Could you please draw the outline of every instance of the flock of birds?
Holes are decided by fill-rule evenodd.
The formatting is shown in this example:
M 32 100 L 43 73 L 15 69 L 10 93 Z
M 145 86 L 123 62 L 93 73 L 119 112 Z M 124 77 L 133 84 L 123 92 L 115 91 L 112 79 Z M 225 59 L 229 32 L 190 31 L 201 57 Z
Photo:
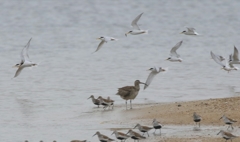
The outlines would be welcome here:
M 127 101 L 130 100 L 130 109 L 132 109 L 132 102 L 137 96 L 140 89 L 140 84 L 144 84 L 144 89 L 146 89 L 151 83 L 153 79 L 157 74 L 161 72 L 165 72 L 168 68 L 157 67 L 153 67 L 149 69 L 150 73 L 145 83 L 138 80 L 134 81 L 134 86 L 127 86 L 119 88 L 116 94 L 126 101 L 126 110 L 127 108 Z M 221 65 L 223 69 L 229 72 L 233 70 L 237 70 L 239 69 L 233 65 L 236 64 L 240 64 L 238 54 L 238 50 L 234 45 L 234 53 L 229 55 L 229 60 L 224 63 L 222 62 L 226 59 L 222 56 L 215 54 L 211 51 L 210 54 L 212 58 L 217 64 Z M 32 67 L 38 65 L 31 61 L 28 54 L 28 50 L 30 46 L 31 38 L 26 45 L 22 50 L 20 55 L 21 59 L 20 63 L 17 63 L 14 67 L 18 68 L 14 76 L 15 79 L 21 72 L 25 67 Z M 130 137 L 136 141 L 147 138 L 134 131 L 130 129 L 127 134 L 115 131 L 112 133 L 115 134 L 116 138 L 123 141 Z M 102 104 L 104 109 L 109 108 L 109 109 L 114 107 L 114 100 L 111 100 L 109 96 L 106 100 L 100 96 L 96 100 L 92 94 L 89 98 L 91 98 L 93 103 L 98 106 Z M 140 29 L 137 23 L 143 14 L 143 12 L 133 20 L 131 24 L 134 29 L 129 31 L 124 35 L 126 36 L 129 34 L 133 35 L 146 34 L 148 33 L 148 30 L 144 30 Z M 183 41 L 179 41 L 170 51 L 170 56 L 166 60 L 173 62 L 180 62 L 184 61 L 180 58 L 180 55 L 176 52 L 179 48 L 182 45 Z M 154 128 L 157 129 L 161 129 L 162 125 L 155 119 L 153 121 L 153 127 L 149 127 L 138 124 L 136 126 L 144 135 L 145 131 L 149 137 L 148 131 Z M 95 52 L 101 49 L 103 45 L 109 41 L 117 41 L 118 39 L 111 37 L 103 36 L 97 39 L 101 40 Z M 236 137 L 230 133 L 222 130 L 217 134 L 221 134 L 226 141 L 231 140 Z M 94 135 L 98 135 L 99 141 L 104 142 L 109 142 L 114 140 L 104 135 L 97 131 Z M 187 31 L 180 32 L 181 34 L 198 36 L 199 35 L 194 28 L 187 28 Z M 221 117 L 225 123 L 229 125 L 233 128 L 232 125 L 235 121 L 225 116 Z M 199 122 L 199 128 L 200 126 L 201 117 L 195 113 L 193 114 L 194 122 Z M 73 140 L 75 141 L 70 142 L 87 142 L 86 141 Z

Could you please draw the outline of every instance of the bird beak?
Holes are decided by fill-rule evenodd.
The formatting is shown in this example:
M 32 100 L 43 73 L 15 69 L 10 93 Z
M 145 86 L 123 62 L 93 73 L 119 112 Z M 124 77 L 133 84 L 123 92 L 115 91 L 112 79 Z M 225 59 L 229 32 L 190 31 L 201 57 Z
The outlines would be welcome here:
M 140 84 L 148 85 L 146 83 L 140 82 Z
M 223 118 L 221 116 L 221 118 L 219 120 Z
M 178 34 L 183 34 L 183 32 L 182 32 Z
M 87 98 L 90 99 L 92 97 Z
M 164 60 L 169 60 L 169 58 L 168 58 Z
M 133 128 L 134 130 L 137 126 L 137 125 Z
M 98 133 L 95 133 L 92 137 L 96 135 Z
M 217 134 L 218 135 L 219 135 L 221 131 Z
M 110 135 L 112 135 L 116 132 L 112 131 L 114 132 Z
M 127 134 L 131 131 L 129 131 L 125 134 Z
M 97 38 L 97 40 L 102 40 L 99 38 Z
M 164 69 L 162 69 L 162 71 L 167 71 Z
M 129 32 L 128 32 L 126 33 L 125 34 L 126 38 L 128 33 L 129 35 Z

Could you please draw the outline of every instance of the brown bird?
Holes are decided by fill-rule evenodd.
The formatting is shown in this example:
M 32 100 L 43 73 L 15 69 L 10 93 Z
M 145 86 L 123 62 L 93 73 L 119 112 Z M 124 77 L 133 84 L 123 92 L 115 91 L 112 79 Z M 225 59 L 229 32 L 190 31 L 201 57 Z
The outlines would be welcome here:
M 116 138 L 120 140 L 122 141 L 120 142 L 124 141 L 125 142 L 125 140 L 129 138 L 130 136 L 126 134 L 120 132 L 114 131 L 113 132 L 112 134 L 115 134 Z
M 98 135 L 99 141 L 102 142 L 107 142 L 114 141 L 114 139 L 112 139 L 102 134 L 98 131 L 92 136 Z
M 146 126 L 143 126 L 139 124 L 138 124 L 133 128 L 137 128 L 136 127 L 140 130 L 139 131 L 143 132 L 143 136 L 146 132 L 148 135 L 149 138 L 148 130 L 149 131 L 154 128 Z
M 226 132 L 222 130 L 217 134 L 217 135 L 221 134 L 222 136 L 226 141 L 227 142 L 229 140 L 231 140 L 231 141 L 232 142 L 232 138 L 233 139 L 237 137 L 237 136 L 234 135 L 228 132 Z
M 145 84 L 146 86 L 146 84 L 141 82 L 138 80 L 137 79 L 134 83 L 134 86 L 126 86 L 118 89 L 118 91 L 116 95 L 120 95 L 121 98 L 125 100 L 126 100 L 126 110 L 127 108 L 127 101 L 130 100 L 130 109 L 132 109 L 132 105 L 131 100 L 134 100 L 138 94 L 138 93 L 140 89 L 140 84 Z
M 105 111 L 105 108 L 109 107 L 109 109 L 111 105 L 113 110 L 113 103 L 114 101 L 109 98 L 110 99 L 105 99 L 100 96 L 98 98 L 100 102 L 100 104 L 104 106 L 103 108 Z
M 219 120 L 222 119 L 223 120 L 225 124 L 229 125 L 227 129 L 229 129 L 230 126 L 233 130 L 234 129 L 232 125 L 233 123 L 238 122 L 234 120 L 225 116 L 224 114 Z
M 138 141 L 142 139 L 146 139 L 146 137 L 142 136 L 138 133 L 133 131 L 131 129 L 126 133 L 128 134 L 129 133 L 131 138 L 135 140 L 133 141 L 137 140 Z
M 97 98 L 96 100 L 92 94 L 88 99 L 92 98 L 92 100 L 93 104 L 98 105 L 98 109 L 99 108 L 100 102 Z

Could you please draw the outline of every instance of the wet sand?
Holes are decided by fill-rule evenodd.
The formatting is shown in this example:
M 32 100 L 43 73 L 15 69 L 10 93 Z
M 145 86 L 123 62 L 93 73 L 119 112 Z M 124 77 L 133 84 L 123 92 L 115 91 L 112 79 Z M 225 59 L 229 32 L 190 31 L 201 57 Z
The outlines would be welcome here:
M 194 101 L 169 103 L 159 104 L 143 105 L 139 105 L 132 110 L 125 111 L 124 116 L 125 118 L 128 117 L 128 122 L 119 120 L 121 121 L 117 123 L 127 123 L 132 126 L 137 123 L 144 125 L 151 126 L 151 121 L 155 118 L 162 124 L 164 125 L 162 129 L 162 135 L 151 136 L 144 141 L 161 142 L 198 142 L 217 142 L 226 141 L 220 137 L 222 136 L 216 134 L 221 130 L 228 131 L 235 135 L 240 136 L 240 97 L 232 97 L 230 98 L 213 99 Z M 227 130 L 227 126 L 219 119 L 224 113 L 226 116 L 238 121 L 233 124 L 234 130 Z M 192 115 L 194 111 L 202 117 L 201 126 L 200 130 L 196 131 L 195 128 Z M 240 138 L 237 138 L 232 141 L 239 141 Z M 135 130 L 137 132 L 139 131 Z

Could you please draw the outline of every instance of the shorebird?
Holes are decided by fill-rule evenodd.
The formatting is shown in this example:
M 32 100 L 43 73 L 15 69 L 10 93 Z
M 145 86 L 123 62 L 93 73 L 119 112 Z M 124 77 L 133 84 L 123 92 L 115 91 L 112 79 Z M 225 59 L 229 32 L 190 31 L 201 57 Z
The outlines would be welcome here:
M 100 102 L 97 98 L 96 100 L 92 94 L 88 99 L 92 98 L 93 105 L 94 104 L 98 106 L 99 109 Z
M 161 134 L 161 130 L 162 126 L 156 119 L 153 119 L 152 125 L 153 123 L 153 128 L 155 129 L 154 134 L 158 128 L 160 130 L 160 134 Z
M 165 60 L 168 60 L 172 62 L 182 62 L 182 59 L 181 59 L 179 54 L 177 54 L 176 50 L 181 46 L 183 41 L 178 42 L 172 49 L 171 48 L 170 55 L 172 57 L 170 57 Z
M 119 132 L 118 133 L 115 129 L 115 132 L 114 130 L 112 134 L 116 134 L 115 135 L 118 140 L 122 140 L 120 141 L 123 142 L 121 141 L 125 142 L 125 140 L 129 138 L 130 136 L 126 134 Z
M 184 31 L 179 34 L 192 35 L 199 35 L 194 28 L 190 28 L 186 27 L 187 29 L 187 31 L 184 30 Z
M 114 106 L 114 100 L 110 99 L 109 95 L 107 99 L 109 102 L 112 102 L 111 106 L 112 104 L 112 109 Z
M 135 99 L 138 94 L 138 93 L 140 89 L 140 84 L 146 84 L 144 83 L 143 83 L 138 80 L 137 79 L 134 83 L 134 86 L 126 86 L 118 89 L 118 93 L 117 91 L 116 95 L 120 95 L 121 98 L 125 100 L 126 100 L 126 110 L 127 108 L 127 101 L 130 100 L 130 109 L 132 109 L 132 105 L 131 100 Z
M 214 61 L 218 64 L 222 66 L 222 70 L 223 69 L 226 71 L 228 71 L 228 73 L 232 70 L 237 70 L 234 68 L 232 68 L 228 65 L 230 64 L 226 62 L 225 66 L 216 55 L 211 51 L 210 53 Z
M 232 62 L 231 60 L 230 64 L 240 64 L 239 57 L 238 50 L 234 45 L 234 52 L 232 58 Z
M 139 124 L 138 124 L 133 128 L 137 128 L 136 127 L 140 130 L 139 131 L 143 132 L 143 136 L 146 132 L 148 135 L 149 138 L 148 130 L 149 131 L 154 128 L 146 126 L 143 126 Z
M 232 129 L 234 129 L 232 125 L 233 123 L 238 122 L 234 120 L 225 116 L 224 114 L 219 120 L 222 119 L 225 124 L 229 125 L 227 129 L 229 129 L 230 126 Z
M 138 21 L 141 17 L 143 13 L 142 13 L 136 17 L 132 22 L 131 24 L 134 29 L 135 30 L 132 30 L 126 33 L 125 36 L 127 36 L 127 34 L 136 35 L 141 34 L 148 33 L 148 30 L 141 30 L 138 25 L 137 23 Z
M 161 67 L 154 67 L 149 69 L 151 72 L 148 77 L 144 86 L 144 90 L 145 89 L 149 86 L 156 74 L 158 74 L 158 73 L 166 71 L 166 69 L 164 69 Z
M 21 62 L 15 65 L 14 67 L 18 67 L 18 68 L 13 78 L 17 77 L 21 72 L 23 68 L 27 67 L 31 67 L 36 65 L 38 64 L 31 62 L 33 61 L 30 61 L 28 53 L 28 47 L 29 49 L 31 39 L 30 39 L 27 44 L 22 50 L 20 55 L 21 57 Z
M 237 136 L 234 135 L 228 132 L 226 132 L 222 130 L 217 134 L 217 135 L 221 134 L 222 136 L 226 141 L 227 142 L 229 140 L 231 140 L 231 141 L 232 142 L 232 138 L 233 139 L 237 137 Z
M 104 106 L 103 109 L 107 108 L 108 106 L 110 108 L 111 105 L 113 110 L 113 103 L 115 103 L 111 100 L 105 99 L 100 96 L 98 98 L 100 102 L 100 104 Z
M 99 38 L 96 39 L 102 40 L 101 41 L 98 46 L 95 52 L 96 52 L 101 48 L 103 44 L 108 42 L 109 41 L 117 41 L 118 39 L 111 37 L 103 36 Z M 94 53 L 94 52 L 93 51 L 93 53 Z
M 193 120 L 196 124 L 196 126 L 198 122 L 199 123 L 199 127 L 200 127 L 200 123 L 201 119 L 202 119 L 200 115 L 196 114 L 196 112 L 194 112 L 193 115 Z
M 131 129 L 126 133 L 128 134 L 129 133 L 131 138 L 135 140 L 133 141 L 137 140 L 138 141 L 142 139 L 146 139 L 146 137 L 142 136 L 138 133 L 133 131 Z
M 87 142 L 87 140 L 73 140 L 70 142 Z
M 113 139 L 112 139 L 102 134 L 98 131 L 93 135 L 93 136 L 97 135 L 99 139 L 100 142 L 110 142 L 115 140 Z

